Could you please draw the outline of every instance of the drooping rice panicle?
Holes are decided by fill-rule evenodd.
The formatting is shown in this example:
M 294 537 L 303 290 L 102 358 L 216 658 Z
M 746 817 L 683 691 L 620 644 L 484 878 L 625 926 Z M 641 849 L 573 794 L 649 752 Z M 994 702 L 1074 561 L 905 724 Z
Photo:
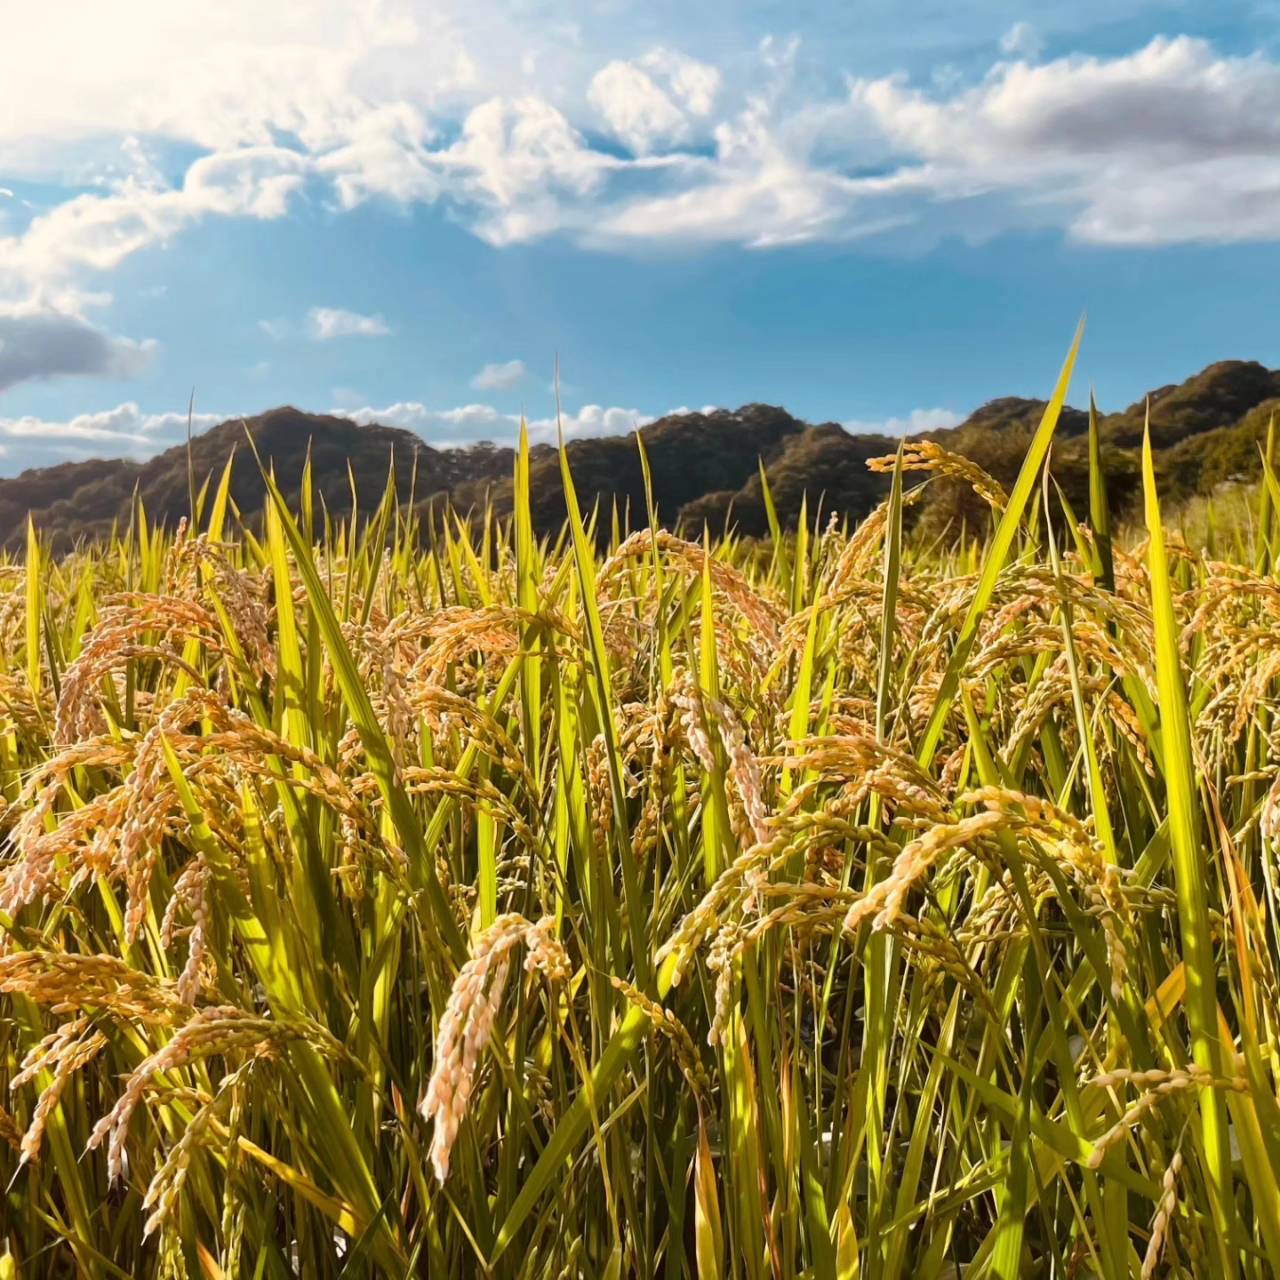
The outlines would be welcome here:
M 1262 520 L 1231 555 L 1186 539 L 1149 503 L 1150 529 L 1109 508 L 1101 448 L 1092 448 L 1087 521 L 1043 479 L 1057 396 L 1013 485 L 938 447 L 911 442 L 871 473 L 880 503 L 854 528 L 823 513 L 787 534 L 783 492 L 760 475 L 768 539 L 643 527 L 653 508 L 591 514 L 564 472 L 565 536 L 537 537 L 527 449 L 517 456 L 514 510 L 406 506 L 394 485 L 354 524 L 328 520 L 316 496 L 271 493 L 266 519 L 235 510 L 229 473 L 212 481 L 201 517 L 170 533 L 141 512 L 116 538 L 55 554 L 32 529 L 28 562 L 0 559 L 0 1260 L 28 1280 L 126 1275 L 669 1277 L 1040 1275 L 1280 1274 L 1280 605 L 1271 504 L 1280 484 L 1264 469 Z M 972 486 L 985 524 L 950 540 L 920 534 L 921 486 Z

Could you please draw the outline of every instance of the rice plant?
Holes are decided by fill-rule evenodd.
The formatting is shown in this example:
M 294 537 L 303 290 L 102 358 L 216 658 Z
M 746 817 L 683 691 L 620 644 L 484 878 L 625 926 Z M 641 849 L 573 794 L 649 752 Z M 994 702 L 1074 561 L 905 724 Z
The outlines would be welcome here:
M 55 558 L 32 528 L 25 557 L 0 564 L 0 768 L 6 841 L 0 878 L 0 1277 L 734 1277 L 742 1280 L 1280 1275 L 1280 988 L 1276 852 L 1280 831 L 1280 487 L 1270 468 L 1230 549 L 1195 550 L 1163 525 L 1149 458 L 1142 528 L 1115 540 L 1099 475 L 1090 512 L 1070 511 L 1045 466 L 1075 347 L 1013 491 L 935 446 L 883 459 L 890 496 L 856 529 L 815 523 L 761 542 L 678 535 L 578 507 L 566 468 L 567 528 L 551 541 L 532 535 L 526 444 L 517 458 L 514 517 L 448 515 L 424 529 L 387 494 L 365 522 L 333 526 L 303 493 L 271 495 L 261 522 L 240 521 L 223 474 L 193 495 L 193 519 L 174 531 L 152 527 L 142 509 L 116 539 Z M 989 534 L 924 546 L 909 533 L 922 487 L 958 475 L 990 504 Z

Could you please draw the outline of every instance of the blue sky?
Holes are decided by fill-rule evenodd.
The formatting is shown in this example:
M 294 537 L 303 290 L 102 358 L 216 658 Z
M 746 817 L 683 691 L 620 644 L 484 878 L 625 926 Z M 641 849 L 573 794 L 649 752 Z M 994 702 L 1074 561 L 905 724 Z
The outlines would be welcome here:
M 145 455 L 180 439 L 193 387 L 199 426 L 284 402 L 408 426 L 436 444 L 511 438 L 521 411 L 550 436 L 556 356 L 569 433 L 620 431 L 676 407 L 772 401 L 804 417 L 892 429 L 952 422 L 992 395 L 1045 393 L 1081 311 L 1090 315 L 1075 401 L 1094 383 L 1109 408 L 1229 355 L 1280 364 L 1271 303 L 1280 270 L 1280 7 L 1273 3 L 842 3 L 418 0 L 197 4 L 77 0 L 23 17 L 0 59 L 0 472 L 86 455 Z

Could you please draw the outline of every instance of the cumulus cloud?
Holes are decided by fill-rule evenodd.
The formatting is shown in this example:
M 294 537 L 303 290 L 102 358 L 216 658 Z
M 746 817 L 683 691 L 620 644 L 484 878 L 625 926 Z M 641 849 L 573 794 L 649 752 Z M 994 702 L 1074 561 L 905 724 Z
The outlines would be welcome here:
M 954 427 L 964 420 L 964 416 L 951 410 L 942 408 L 915 408 L 903 417 L 893 417 L 877 420 L 851 420 L 843 423 L 844 428 L 854 434 L 880 434 L 890 436 L 908 436 L 927 431 Z
M 189 418 L 185 411 L 150 413 L 143 412 L 137 402 L 129 401 L 107 410 L 81 414 L 64 421 L 47 420 L 32 416 L 0 419 L 0 436 L 12 439 L 65 439 L 102 442 L 124 442 L 155 450 L 167 448 L 174 442 L 172 437 L 179 435 L 185 438 Z M 199 432 L 226 420 L 229 415 L 201 412 L 191 414 L 192 431 Z
M 1280 239 L 1280 64 L 1262 55 L 1224 56 L 1202 39 L 1157 38 L 1129 55 L 1110 58 L 1070 56 L 1036 64 L 1023 60 L 998 63 L 972 87 L 916 86 L 901 76 L 853 79 L 843 100 L 795 102 L 787 94 L 762 94 L 712 128 L 714 155 L 691 157 L 663 190 L 606 205 L 581 236 L 600 246 L 675 238 L 767 246 L 806 240 L 837 240 L 899 232 L 926 243 L 955 232 L 977 240 L 1014 228 L 1057 226 L 1083 242 L 1134 245 Z M 1018 33 L 1020 58 L 1031 56 L 1030 33 Z
M 685 115 L 644 69 L 633 63 L 615 60 L 600 70 L 592 80 L 588 96 L 611 130 L 635 153 L 644 154 L 657 145 L 682 139 L 688 130 Z
M 624 161 L 591 148 L 562 112 L 539 98 L 525 97 L 516 99 L 492 98 L 468 112 L 457 140 L 432 158 L 447 179 L 454 198 L 466 209 L 470 227 L 478 236 L 497 246 L 534 240 L 567 228 L 603 189 L 608 176 L 626 168 Z
M 589 404 L 580 408 L 577 413 L 562 415 L 558 423 L 567 439 L 592 436 L 625 435 L 655 420 L 653 415 L 645 415 L 638 410 Z M 544 436 L 554 442 L 557 432 L 557 420 L 550 418 L 530 422 L 531 435 Z
M 428 101 L 461 89 L 475 77 L 464 34 L 448 13 L 465 7 L 450 0 L 392 6 L 343 0 L 308 0 L 307 4 L 262 5 L 258 0 L 221 0 L 215 13 L 190 11 L 162 0 L 123 0 L 111 5 L 75 5 L 76 45 L 94 52 L 93 58 L 67 58 L 66 10 L 31 5 L 23 16 L 23 38 L 0 46 L 0 72 L 14 110 L 0 110 L 0 170 L 41 173 L 87 137 L 134 134 L 178 139 L 210 152 L 264 144 L 285 134 L 297 137 L 311 151 L 333 143 L 374 97 L 389 94 Z
M 968 88 L 919 88 L 900 76 L 852 80 L 844 101 L 810 102 L 788 109 L 764 96 L 714 127 L 715 158 L 682 173 L 677 185 L 606 208 L 586 234 L 595 243 L 638 242 L 661 236 L 766 246 L 805 240 L 836 240 L 898 232 L 924 242 L 956 232 L 975 240 L 1020 227 L 1063 226 L 1073 238 L 1094 243 L 1142 245 L 1280 238 L 1280 65 L 1264 57 L 1226 57 L 1202 40 L 1158 38 L 1124 58 L 1066 57 L 1035 65 L 1022 61 L 998 63 L 980 83 Z
M 1076 238 L 1101 243 L 1163 244 L 1184 241 L 1280 237 L 1280 66 L 1261 57 L 1221 58 L 1204 40 L 1157 38 L 1132 55 L 1113 59 L 1067 57 L 1033 67 L 1021 62 L 1000 66 L 982 85 L 945 100 L 934 99 L 894 79 L 858 83 L 850 96 L 892 144 L 917 158 L 891 174 L 890 184 L 938 201 L 1001 191 L 1014 200 L 1002 216 L 1005 223 L 1034 220 L 1045 206 L 1054 207 Z
M 664 47 L 657 47 L 639 59 L 639 64 L 665 83 L 669 92 L 692 116 L 701 118 L 711 114 L 722 84 L 722 75 L 716 67 L 693 58 L 679 51 Z
M 317 155 L 314 166 L 316 173 L 331 180 L 342 207 L 349 209 L 378 196 L 401 204 L 434 202 L 447 192 L 444 176 L 428 146 L 436 133 L 419 109 L 405 102 L 377 105 L 361 113 L 347 125 L 337 143 Z
M 80 317 L 104 300 L 110 274 L 131 256 L 167 242 L 207 217 L 281 219 L 314 194 L 339 213 L 371 199 L 439 204 L 474 234 L 499 247 L 559 235 L 602 251 L 674 242 L 774 246 L 894 234 L 927 244 L 948 233 L 980 240 L 1010 229 L 1058 227 L 1084 242 L 1131 245 L 1280 239 L 1280 64 L 1269 55 L 1229 56 L 1202 39 L 1161 37 L 1123 56 L 1041 58 L 1040 35 L 1024 21 L 1003 34 L 999 59 L 979 80 L 863 76 L 830 93 L 796 71 L 797 42 L 769 40 L 717 67 L 668 46 L 592 50 L 569 18 L 536 34 L 518 17 L 496 35 L 473 0 L 354 6 L 335 0 L 268 8 L 241 0 L 220 5 L 216 35 L 191 48 L 190 33 L 159 0 L 122 0 L 123 7 L 80 6 L 85 41 L 109 54 L 93 63 L 0 50 L 0 75 L 21 112 L 0 113 L 0 170 L 64 181 L 75 194 L 0 234 L 0 306 L 37 306 Z M 21 48 L 57 50 L 55 7 L 46 7 Z M 151 146 L 194 157 L 175 181 L 151 157 Z
M 711 112 L 722 81 L 718 69 L 673 50 L 658 47 L 635 61 L 613 60 L 600 69 L 592 79 L 586 96 L 612 133 L 637 156 L 689 138 L 689 117 L 707 117 Z
M 524 362 L 518 358 L 504 362 L 488 363 L 471 379 L 471 386 L 479 390 L 508 390 L 519 384 L 527 373 Z
M 187 431 L 187 411 L 146 412 L 133 400 L 111 408 L 56 421 L 32 416 L 0 417 L 0 449 L 9 470 L 52 462 L 62 457 L 119 456 L 143 459 L 183 441 Z M 329 412 L 363 424 L 382 424 L 410 430 L 434 447 L 463 447 L 484 441 L 512 446 L 518 438 L 520 416 L 480 402 L 444 408 L 433 407 L 417 401 L 400 401 L 381 406 L 352 407 L 348 395 L 339 395 L 342 404 Z M 585 404 L 556 418 L 554 414 L 535 415 L 526 421 L 533 442 L 556 444 L 561 428 L 566 439 L 624 435 L 655 421 L 656 415 L 631 408 Z M 877 420 L 852 420 L 842 424 L 851 432 L 896 436 L 953 426 L 962 420 L 961 415 L 943 408 L 917 408 L 903 416 Z M 198 433 L 237 415 L 203 411 L 193 414 L 192 427 Z M 683 406 L 666 410 L 669 416 L 695 411 Z M 710 414 L 716 406 L 704 405 L 699 412 Z
M 312 307 L 307 314 L 307 335 L 317 341 L 328 341 L 336 338 L 356 336 L 372 337 L 389 335 L 392 331 L 380 314 L 366 315 L 340 308 L 328 307 Z
M 488 440 L 508 444 L 518 429 L 519 417 L 502 413 L 487 404 L 471 404 L 448 409 L 433 408 L 416 401 L 393 402 L 383 407 L 340 408 L 332 411 L 362 424 L 380 424 L 398 427 L 415 432 L 429 444 L 443 446 Z
M 79 375 L 107 378 L 130 378 L 143 371 L 157 346 L 153 341 L 137 341 L 108 334 L 76 316 L 55 311 L 26 308 L 0 311 L 0 392 L 21 382 Z

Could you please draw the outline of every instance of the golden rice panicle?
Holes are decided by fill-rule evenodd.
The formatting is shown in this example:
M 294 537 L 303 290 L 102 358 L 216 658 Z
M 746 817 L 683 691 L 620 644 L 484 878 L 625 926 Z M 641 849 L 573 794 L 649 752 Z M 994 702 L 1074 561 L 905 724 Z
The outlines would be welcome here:
M 804 533 L 786 531 L 801 501 L 782 469 L 760 479 L 762 536 L 684 537 L 601 511 L 560 535 L 520 480 L 468 515 L 431 500 L 371 507 L 344 524 L 328 487 L 256 525 L 229 476 L 177 536 L 147 516 L 116 538 L 0 568 L 0 1274 L 176 1276 L 272 1270 L 310 1276 L 498 1273 L 513 1280 L 609 1274 L 900 1275 L 980 1268 L 1018 1276 L 1056 1260 L 1068 1275 L 1229 1275 L 1217 1241 L 1227 1241 L 1243 1275 L 1280 1274 L 1280 1190 L 1267 1126 L 1277 1083 L 1280 791 L 1280 519 L 1265 480 L 1249 519 L 1204 554 L 1176 544 L 1170 572 L 1153 569 L 1117 507 L 1107 556 L 1097 485 L 1079 502 L 1076 440 L 1060 440 L 1048 481 L 942 447 L 908 440 L 902 465 L 915 476 L 857 525 L 808 494 Z M 1188 785 L 1175 793 L 1200 828 L 1171 862 L 1171 670 L 1186 682 Z M 947 535 L 915 513 L 959 481 L 981 497 Z M 1181 886 L 1205 896 L 1199 951 L 1187 949 Z M 1188 1011 L 1209 992 L 1222 1012 L 1210 1054 Z M 868 479 L 869 506 L 891 490 L 886 459 Z M 1212 1144 L 1201 1120 L 1226 1115 Z
M 905 846 L 895 861 L 887 877 L 876 884 L 850 907 L 844 922 L 845 931 L 853 934 L 866 919 L 871 919 L 873 929 L 880 930 L 889 927 L 901 912 L 908 894 L 937 862 L 950 851 L 967 847 L 1007 826 L 1007 818 L 996 810 L 985 810 L 949 824 L 933 827 Z
M 1161 1184 L 1162 1193 L 1152 1223 L 1149 1243 L 1143 1258 L 1141 1274 L 1142 1280 L 1152 1280 L 1165 1249 L 1168 1236 L 1177 1208 L 1178 1201 L 1177 1182 L 1184 1161 L 1180 1150 L 1173 1155 L 1162 1177 Z
M 113 1183 L 123 1178 L 125 1145 L 130 1120 L 156 1076 L 177 1070 L 195 1061 L 213 1056 L 225 1057 L 245 1053 L 254 1056 L 276 1054 L 290 1041 L 303 1040 L 323 1053 L 337 1056 L 341 1050 L 329 1033 L 314 1022 L 303 1019 L 278 1019 L 261 1016 L 233 1005 L 208 1006 L 194 1013 L 162 1048 L 149 1055 L 131 1073 L 117 1102 L 96 1124 L 85 1147 L 91 1151 L 106 1141 L 108 1174 Z
M 522 943 L 527 946 L 526 971 L 540 971 L 551 981 L 561 981 L 569 975 L 569 963 L 566 951 L 554 935 L 554 919 L 549 917 L 532 924 L 516 912 L 499 916 L 476 940 L 472 953 L 457 975 L 436 1033 L 433 1070 L 420 1103 L 420 1114 L 433 1125 L 430 1159 L 433 1171 L 440 1184 L 447 1179 L 451 1152 L 475 1086 L 480 1058 L 489 1041 L 506 986 L 511 951 Z
M 1002 486 L 981 467 L 967 457 L 947 450 L 933 441 L 910 441 L 903 450 L 902 467 L 904 471 L 924 471 L 951 477 L 969 485 L 997 511 L 1003 511 L 1008 503 L 1008 495 Z M 868 460 L 869 469 L 882 473 L 893 471 L 897 461 L 895 454 Z
M 32 1049 L 23 1060 L 19 1071 L 10 1082 L 10 1088 L 15 1091 L 45 1072 L 51 1073 L 51 1078 L 42 1090 L 34 1108 L 31 1121 L 21 1139 L 20 1150 L 23 1164 L 39 1158 L 49 1116 L 58 1104 L 73 1075 L 93 1061 L 108 1044 L 106 1036 L 92 1028 L 89 1018 L 81 1017 L 65 1024 Z
M 172 981 L 144 972 L 109 954 L 87 955 L 46 950 L 40 951 L 14 951 L 0 955 L 0 993 L 21 994 L 57 1013 L 96 1009 L 122 1020 L 133 1020 L 148 1025 L 167 1025 L 187 1011 Z
M 1138 1097 L 1126 1108 L 1118 1120 L 1096 1141 L 1087 1161 L 1089 1168 L 1098 1168 L 1111 1148 L 1129 1137 L 1137 1123 L 1169 1096 L 1181 1094 L 1192 1089 L 1214 1089 L 1242 1093 L 1248 1090 L 1248 1082 L 1244 1076 L 1217 1076 L 1195 1063 L 1182 1068 L 1135 1071 L 1119 1069 L 1095 1077 L 1091 1082 L 1095 1086 L 1108 1089 L 1127 1084 L 1140 1090 Z
M 701 1060 L 689 1030 L 672 1011 L 647 996 L 632 984 L 616 976 L 611 978 L 611 985 L 617 990 L 634 1006 L 643 1012 L 653 1027 L 671 1042 L 678 1067 L 692 1088 L 703 1098 L 709 1095 L 711 1084 L 707 1071 Z

